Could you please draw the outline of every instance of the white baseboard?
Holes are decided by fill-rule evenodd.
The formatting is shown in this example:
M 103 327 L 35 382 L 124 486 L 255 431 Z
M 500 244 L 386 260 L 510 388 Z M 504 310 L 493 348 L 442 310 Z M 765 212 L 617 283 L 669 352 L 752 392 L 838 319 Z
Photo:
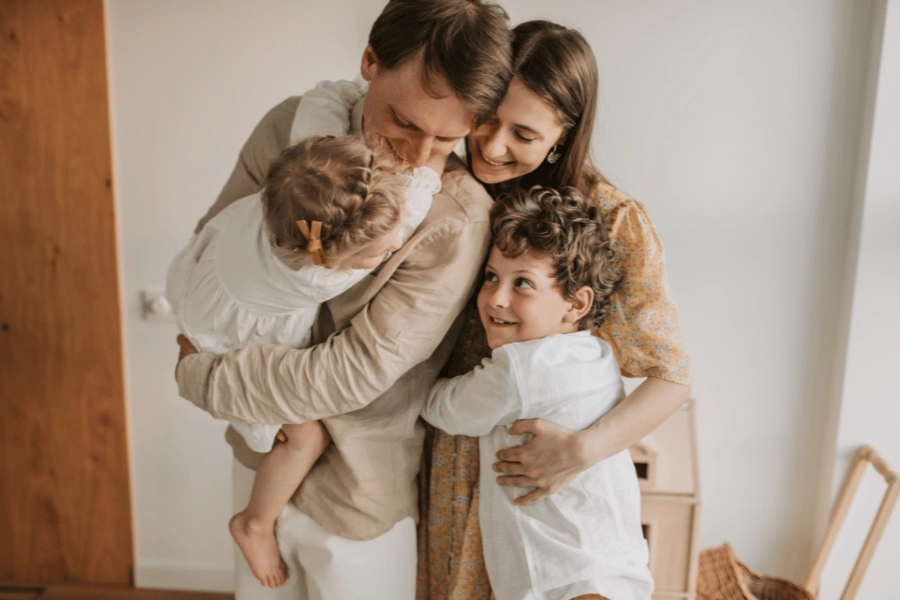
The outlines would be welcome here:
M 135 566 L 135 588 L 145 588 L 221 592 L 234 592 L 234 572 L 232 566 L 224 567 L 219 565 L 205 564 L 176 563 L 165 561 L 140 561 Z

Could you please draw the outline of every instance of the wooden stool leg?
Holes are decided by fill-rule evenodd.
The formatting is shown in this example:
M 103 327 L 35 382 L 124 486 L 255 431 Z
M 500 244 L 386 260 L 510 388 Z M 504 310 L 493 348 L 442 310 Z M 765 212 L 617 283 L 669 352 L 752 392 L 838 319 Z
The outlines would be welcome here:
M 871 463 L 878 473 L 884 477 L 888 487 L 841 597 L 841 600 L 852 600 L 856 594 L 893 509 L 900 495 L 900 479 L 871 447 L 865 445 L 859 449 L 855 461 L 838 497 L 821 545 L 804 587 L 815 596 L 819 585 L 822 573 L 863 477 L 867 463 Z
M 895 479 L 889 486 L 880 506 L 878 512 L 854 566 L 840 600 L 852 600 L 856 594 L 873 555 L 887 524 L 888 520 L 900 494 L 900 480 Z
M 831 552 L 863 476 L 866 468 L 866 446 L 858 451 L 851 469 L 844 483 L 832 513 L 823 539 L 804 587 L 812 594 L 816 595 L 824 567 Z

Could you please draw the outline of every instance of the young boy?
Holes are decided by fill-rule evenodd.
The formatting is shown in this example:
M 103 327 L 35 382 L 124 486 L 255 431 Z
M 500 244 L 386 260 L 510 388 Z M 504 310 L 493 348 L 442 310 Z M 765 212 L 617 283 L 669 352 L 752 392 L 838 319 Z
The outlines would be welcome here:
M 640 525 L 640 495 L 635 471 L 627 450 L 597 464 L 555 494 L 531 505 L 515 506 L 513 489 L 496 485 L 491 467 L 497 449 L 524 443 L 522 436 L 510 436 L 506 430 L 516 419 L 543 418 L 578 432 L 589 426 L 625 397 L 619 368 L 610 346 L 589 331 L 601 322 L 618 275 L 614 253 L 595 208 L 587 206 L 577 191 L 569 187 L 560 191 L 537 187 L 500 196 L 490 213 L 493 242 L 477 304 L 493 356 L 469 374 L 436 382 L 423 415 L 426 420 L 449 433 L 480 437 L 480 520 L 487 571 L 497 600 L 568 599 L 584 596 L 614 600 L 649 600 L 654 585 L 647 566 L 648 556 Z

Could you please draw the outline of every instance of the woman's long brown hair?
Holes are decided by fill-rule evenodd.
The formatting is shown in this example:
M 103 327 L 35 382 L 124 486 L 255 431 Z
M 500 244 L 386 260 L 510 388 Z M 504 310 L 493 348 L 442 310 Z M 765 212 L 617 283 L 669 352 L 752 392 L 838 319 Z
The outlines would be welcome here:
M 553 188 L 574 187 L 589 197 L 597 183 L 606 181 L 593 165 L 590 148 L 598 97 L 598 72 L 595 58 L 589 44 L 579 32 L 545 20 L 534 20 L 522 23 L 513 29 L 513 73 L 533 92 L 557 109 L 563 125 L 563 136 L 557 150 L 561 155 L 556 163 L 542 162 L 538 168 L 513 182 L 506 182 L 486 187 L 493 197 L 512 188 L 528 189 L 535 184 Z

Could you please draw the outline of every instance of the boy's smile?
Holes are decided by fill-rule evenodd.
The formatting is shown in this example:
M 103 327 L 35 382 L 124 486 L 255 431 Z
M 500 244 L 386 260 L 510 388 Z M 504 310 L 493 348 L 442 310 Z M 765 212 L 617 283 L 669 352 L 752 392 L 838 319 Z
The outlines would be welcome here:
M 538 339 L 557 333 L 570 333 L 578 330 L 578 321 L 584 314 L 563 297 L 557 283 L 550 258 L 529 251 L 515 258 L 507 258 L 498 248 L 494 246 L 485 269 L 485 281 L 478 295 L 477 304 L 490 348 L 495 349 L 508 343 Z

